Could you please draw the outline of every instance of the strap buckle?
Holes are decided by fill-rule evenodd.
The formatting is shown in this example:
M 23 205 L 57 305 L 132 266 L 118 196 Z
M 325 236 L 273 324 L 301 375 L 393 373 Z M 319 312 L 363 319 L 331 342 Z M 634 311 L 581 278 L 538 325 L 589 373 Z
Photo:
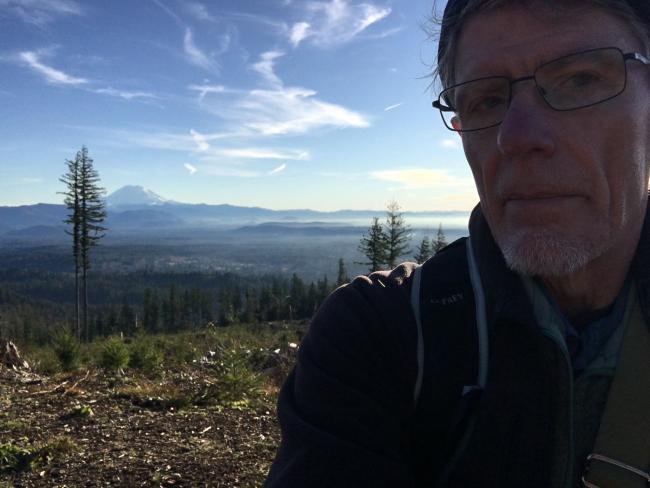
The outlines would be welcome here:
M 592 453 L 587 457 L 585 469 L 582 479 L 585 488 L 606 488 L 604 487 L 600 487 L 586 480 L 592 461 L 599 461 L 630 472 L 641 477 L 646 481 L 646 485 L 650 488 L 650 474 L 624 463 L 600 454 Z

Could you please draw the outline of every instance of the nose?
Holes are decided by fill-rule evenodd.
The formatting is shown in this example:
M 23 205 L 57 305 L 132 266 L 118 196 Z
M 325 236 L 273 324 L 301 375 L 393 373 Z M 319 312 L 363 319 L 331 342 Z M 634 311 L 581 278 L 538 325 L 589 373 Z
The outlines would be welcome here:
M 535 88 L 533 84 L 526 83 L 513 85 L 510 105 L 502 122 L 499 126 L 497 144 L 499 150 L 504 156 L 517 160 L 525 156 L 547 157 L 551 155 L 556 147 L 549 118 L 551 111 Z

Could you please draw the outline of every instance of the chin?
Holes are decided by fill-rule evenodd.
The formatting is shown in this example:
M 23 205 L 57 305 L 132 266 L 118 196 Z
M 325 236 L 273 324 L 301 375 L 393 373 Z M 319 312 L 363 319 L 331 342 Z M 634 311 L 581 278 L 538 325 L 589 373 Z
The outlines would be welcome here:
M 508 267 L 519 274 L 527 276 L 562 276 L 574 273 L 585 267 L 588 263 L 605 253 L 606 249 L 604 244 L 608 240 L 604 238 L 600 239 L 593 236 L 588 240 L 563 233 L 548 231 L 529 231 L 520 230 L 495 236 L 498 245 L 502 252 Z

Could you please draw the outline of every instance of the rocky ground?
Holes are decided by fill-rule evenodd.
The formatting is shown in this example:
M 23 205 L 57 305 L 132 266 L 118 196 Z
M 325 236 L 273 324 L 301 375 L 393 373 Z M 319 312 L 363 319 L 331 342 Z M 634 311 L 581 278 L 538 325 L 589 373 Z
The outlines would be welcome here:
M 167 372 L 155 379 L 127 373 L 109 375 L 98 368 L 49 376 L 40 376 L 8 370 L 0 371 L 0 487 L 190 486 L 203 487 L 261 487 L 280 437 L 274 409 L 277 387 L 266 387 L 262 399 L 247 406 L 229 406 L 196 402 L 197 395 L 210 383 L 210 378 L 199 367 L 183 371 Z

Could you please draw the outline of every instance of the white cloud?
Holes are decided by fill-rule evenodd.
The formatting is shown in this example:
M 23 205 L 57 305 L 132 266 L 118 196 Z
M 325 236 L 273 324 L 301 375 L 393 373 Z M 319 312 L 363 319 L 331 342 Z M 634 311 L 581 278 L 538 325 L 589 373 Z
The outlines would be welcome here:
M 31 184 L 35 184 L 44 182 L 43 178 L 33 177 L 23 177 L 19 178 L 20 183 Z
M 189 130 L 193 141 L 196 143 L 197 149 L 200 152 L 204 152 L 211 148 L 210 146 L 205 137 L 205 136 L 199 133 L 193 129 Z
M 197 168 L 193 166 L 193 165 L 189 163 L 185 163 L 184 166 L 184 168 L 191 174 L 189 175 L 193 175 L 197 172 Z
M 47 81 L 54 84 L 77 85 L 88 83 L 88 80 L 84 78 L 79 78 L 69 75 L 64 72 L 43 64 L 38 53 L 31 51 L 20 52 L 19 59 L 32 69 L 45 76 Z
M 448 170 L 444 170 L 421 168 L 413 168 L 409 169 L 401 169 L 376 171 L 371 173 L 371 178 L 373 179 L 395 183 L 399 183 L 402 189 L 415 189 L 422 188 L 461 191 L 465 192 L 473 190 L 475 186 L 472 178 L 468 177 L 461 178 L 450 174 Z
M 303 39 L 304 40 L 308 35 L 308 31 L 310 24 L 306 22 L 298 22 L 292 26 L 289 36 L 290 36 L 290 40 L 293 46 L 297 47 Z
M 183 46 L 189 62 L 205 70 L 213 72 L 219 72 L 220 68 L 217 62 L 211 57 L 198 48 L 194 42 L 192 30 L 190 28 L 186 28 L 184 37 Z
M 310 156 L 308 152 L 304 151 L 296 150 L 279 151 L 277 150 L 260 148 L 237 148 L 235 149 L 227 149 L 217 150 L 213 152 L 214 155 L 226 158 L 253 159 L 280 159 L 303 160 L 308 160 Z
M 252 69 L 262 75 L 263 78 L 271 84 L 281 86 L 282 82 L 276 74 L 275 75 L 274 68 L 275 60 L 285 54 L 278 51 L 270 51 L 261 53 L 260 60 L 251 66 Z
M 214 176 L 241 177 L 239 178 L 253 178 L 263 176 L 263 172 L 248 170 L 240 168 L 230 166 L 216 165 L 208 165 L 206 166 L 202 166 L 202 174 L 206 174 Z
M 317 97 L 317 92 L 306 88 L 285 86 L 274 70 L 275 62 L 282 54 L 276 51 L 262 53 L 260 60 L 251 67 L 273 86 L 267 89 L 254 89 L 249 91 L 226 88 L 218 90 L 224 94 L 216 100 L 206 97 L 199 100 L 200 106 L 204 109 L 230 125 L 230 131 L 249 138 L 263 136 L 291 135 L 302 134 L 323 128 L 364 128 L 370 126 L 370 122 L 364 115 L 342 106 L 326 102 Z
M 222 93 L 226 91 L 225 87 L 221 85 L 215 85 L 205 84 L 203 85 L 189 85 L 188 89 L 199 92 L 199 101 L 203 101 L 206 95 L 210 93 Z
M 218 20 L 210 14 L 207 9 L 206 6 L 201 3 L 197 2 L 184 2 L 183 5 L 189 14 L 198 20 L 203 21 L 209 21 L 213 22 Z
M 282 172 L 286 169 L 287 165 L 288 164 L 284 163 L 271 170 L 268 174 L 268 175 L 272 175 L 277 174 Z
M 152 94 L 147 92 L 137 91 L 127 91 L 114 89 L 111 87 L 106 87 L 108 88 L 103 88 L 91 90 L 95 93 L 107 95 L 122 98 L 128 100 L 136 99 L 140 98 L 147 99 L 153 99 L 158 98 Z
M 370 26 L 379 22 L 389 16 L 392 8 L 378 6 L 370 3 L 353 4 L 348 0 L 332 0 L 330 1 L 309 1 L 304 3 L 308 22 L 296 23 L 289 33 L 290 40 L 295 45 L 305 39 L 315 45 L 323 47 L 338 45 L 351 41 Z M 309 29 L 302 27 L 297 27 L 301 24 L 309 24 Z M 298 37 L 300 41 L 294 42 Z
M 17 18 L 27 23 L 39 26 L 43 26 L 56 20 L 57 18 L 72 15 L 83 15 L 83 10 L 81 6 L 77 1 L 71 0 L 0 0 L 0 19 L 5 18 Z
M 329 127 L 345 128 L 349 127 L 362 128 L 367 127 L 371 124 L 364 116 L 342 106 L 322 101 L 315 97 L 317 92 L 299 87 L 285 87 L 274 90 L 253 90 L 242 100 L 238 104 L 242 121 L 246 127 L 262 135 L 274 135 L 303 134 L 320 128 Z
M 453 139 L 447 138 L 449 139 L 444 139 L 440 141 L 439 145 L 443 148 L 450 149 L 460 149 L 461 147 L 460 140 L 458 139 Z
M 385 109 L 384 107 L 384 111 L 388 112 L 389 111 L 393 110 L 401 106 L 402 104 L 401 102 L 399 103 L 388 106 Z

